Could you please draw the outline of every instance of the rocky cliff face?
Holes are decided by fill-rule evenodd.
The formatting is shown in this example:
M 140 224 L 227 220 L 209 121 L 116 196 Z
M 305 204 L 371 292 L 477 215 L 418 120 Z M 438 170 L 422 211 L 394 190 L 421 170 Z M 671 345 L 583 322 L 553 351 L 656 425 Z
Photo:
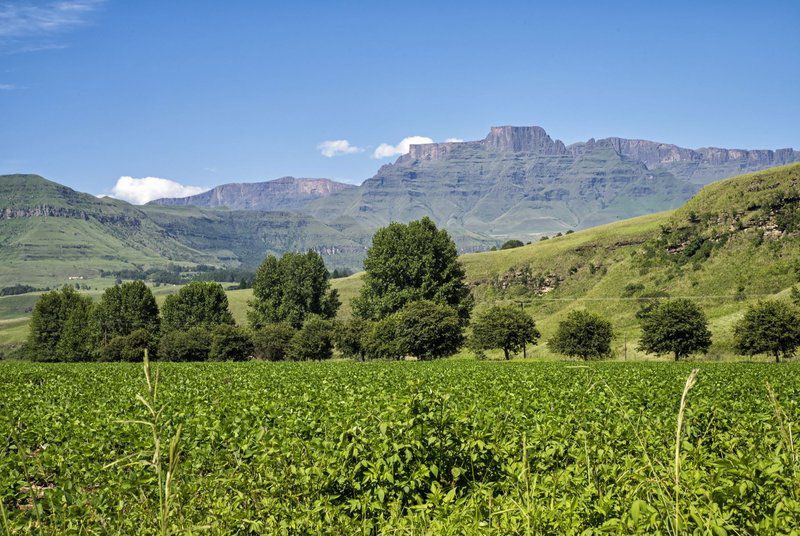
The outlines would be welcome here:
M 483 245 L 490 239 L 525 238 L 599 224 L 676 207 L 688 200 L 701 186 L 715 180 L 800 160 L 800 152 L 792 150 L 689 149 L 670 144 L 613 137 L 568 145 L 550 137 L 542 127 L 492 127 L 484 140 L 414 145 L 393 164 L 382 166 L 375 175 L 356 188 L 314 201 L 305 209 L 325 221 L 353 221 L 372 229 L 392 221 L 406 221 L 428 215 L 453 232 L 463 250 Z
M 789 148 L 773 150 L 750 150 L 717 148 L 713 147 L 690 149 L 671 144 L 643 140 L 614 137 L 578 143 L 567 146 L 559 140 L 554 140 L 539 126 L 525 127 L 501 126 L 492 128 L 484 140 L 469 142 L 454 142 L 418 145 L 412 145 L 408 154 L 401 157 L 396 164 L 409 165 L 416 161 L 448 160 L 454 158 L 461 158 L 467 153 L 477 151 L 492 153 L 519 153 L 524 155 L 561 156 L 567 155 L 577 158 L 604 146 L 610 146 L 620 156 L 642 163 L 649 169 L 663 168 L 669 170 L 678 177 L 697 184 L 705 184 L 726 177 L 800 161 L 800 152 Z
M 206 207 L 224 207 L 247 210 L 282 210 L 299 208 L 311 200 L 327 196 L 351 187 L 351 185 L 322 178 L 318 179 L 284 177 L 270 181 L 255 183 L 233 183 L 221 185 L 203 193 L 183 198 L 166 198 L 153 201 L 149 204 L 176 206 L 190 205 Z

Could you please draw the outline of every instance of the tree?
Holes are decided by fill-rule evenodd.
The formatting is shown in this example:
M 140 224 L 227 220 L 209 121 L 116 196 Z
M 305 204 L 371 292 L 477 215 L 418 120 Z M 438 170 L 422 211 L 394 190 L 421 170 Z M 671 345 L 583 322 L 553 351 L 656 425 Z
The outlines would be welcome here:
M 602 358 L 611 355 L 611 342 L 614 335 L 611 323 L 598 315 L 580 310 L 582 311 L 571 311 L 564 320 L 559 323 L 556 334 L 547 344 L 553 351 L 567 356 L 578 357 L 584 360 Z
M 254 349 L 254 355 L 257 359 L 261 359 L 271 361 L 281 361 L 285 359 L 291 341 L 296 331 L 289 323 L 276 323 L 274 324 L 268 324 L 257 330 L 255 330 L 252 336 Z
M 378 320 L 398 311 L 408 303 L 421 300 L 428 300 L 453 307 L 462 321 L 467 322 L 474 301 L 466 284 L 464 270 L 457 257 L 457 249 L 449 234 L 444 230 L 438 230 L 431 218 L 425 217 L 407 224 L 393 223 L 378 230 L 374 235 L 364 263 L 366 273 L 360 295 L 353 300 L 354 314 L 361 318 Z
M 791 357 L 800 345 L 800 311 L 795 307 L 784 301 L 767 301 L 758 303 L 748 308 L 744 316 L 735 326 L 734 331 L 737 350 L 744 355 L 754 355 L 762 353 L 773 355 L 777 364 L 781 359 Z
M 158 306 L 152 292 L 144 282 L 138 280 L 123 283 L 106 289 L 103 294 L 95 310 L 96 324 L 99 330 L 99 339 L 101 344 L 105 344 L 111 339 L 118 336 L 126 336 L 137 330 L 143 329 L 154 335 L 159 329 L 160 323 Z
M 414 356 L 422 360 L 427 360 L 439 358 L 451 355 L 458 351 L 464 340 L 464 326 L 455 309 L 449 306 L 426 300 L 407 303 L 399 312 L 395 314 L 397 318 L 398 340 L 405 354 Z
M 233 325 L 221 324 L 214 327 L 211 334 L 211 343 L 209 353 L 209 360 L 216 361 L 243 361 L 249 358 L 253 352 L 253 344 L 249 334 L 245 329 Z
M 194 327 L 185 331 L 179 330 L 172 330 L 162 335 L 159 345 L 158 352 L 158 356 L 160 360 L 172 361 L 204 361 L 208 360 L 211 344 L 211 335 L 208 329 L 204 327 Z
M 119 361 L 136 362 L 143 361 L 144 349 L 148 349 L 149 355 L 151 359 L 155 358 L 157 354 L 158 339 L 155 337 L 154 333 L 145 329 L 138 329 L 125 336 L 117 336 L 111 339 L 100 351 L 100 359 L 103 361 Z
M 60 290 L 54 290 L 41 295 L 34 307 L 31 318 L 27 349 L 32 359 L 41 361 L 78 360 L 87 359 L 91 354 L 91 349 L 87 347 L 91 340 L 90 318 L 92 305 L 91 297 L 81 295 L 69 286 L 65 286 Z
M 480 313 L 472 324 L 472 333 L 471 346 L 477 350 L 502 349 L 506 360 L 510 360 L 510 354 L 521 350 L 529 343 L 536 344 L 540 336 L 534 320 L 520 308 L 512 306 L 494 306 Z
M 162 326 L 165 331 L 180 330 L 186 330 L 193 327 L 204 327 L 209 328 L 222 324 L 233 324 L 234 320 L 228 308 L 228 300 L 223 288 L 218 282 L 193 282 L 181 287 L 177 294 L 167 296 L 162 311 Z
M 333 329 L 331 321 L 317 315 L 309 315 L 306 319 L 301 328 L 293 337 L 290 343 L 287 354 L 287 358 L 294 361 L 304 361 L 330 359 L 332 357 L 333 343 Z
M 697 352 L 706 353 L 711 344 L 711 334 L 707 327 L 707 319 L 698 306 L 688 299 L 676 299 L 661 303 L 641 320 L 642 336 L 639 342 L 639 349 L 646 352 L 657 354 L 672 353 L 676 361 Z
M 525 245 L 522 241 L 514 239 L 512 239 L 503 243 L 500 248 L 502 250 L 512 249 L 524 246 Z
M 286 253 L 279 259 L 273 256 L 267 256 L 257 271 L 253 285 L 253 299 L 249 301 L 248 319 L 252 327 L 257 329 L 269 323 L 286 322 L 297 328 L 301 326 L 307 316 L 312 314 L 327 318 L 334 318 L 339 306 L 338 292 L 330 287 L 330 275 L 320 255 L 312 250 L 304 254 L 296 253 Z
M 355 359 L 362 361 L 366 358 L 366 351 L 367 339 L 370 335 L 372 328 L 372 322 L 355 317 L 352 317 L 344 321 L 337 322 L 335 326 L 334 341 L 335 346 L 344 357 Z
M 93 360 L 97 352 L 94 342 L 93 336 L 95 332 L 92 322 L 94 306 L 90 297 L 80 295 L 79 299 L 74 302 L 63 325 L 55 353 L 57 360 L 69 362 L 88 361 Z

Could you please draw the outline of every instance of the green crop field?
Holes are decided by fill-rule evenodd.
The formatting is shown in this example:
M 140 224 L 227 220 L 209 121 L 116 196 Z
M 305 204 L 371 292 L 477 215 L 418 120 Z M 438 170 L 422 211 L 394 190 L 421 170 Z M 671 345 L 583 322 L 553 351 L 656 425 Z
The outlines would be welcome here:
M 682 394 L 692 364 L 654 363 L 506 363 L 450 360 L 428 363 L 238 363 L 156 364 L 159 385 L 153 402 L 140 364 L 64 364 L 0 363 L 0 426 L 3 432 L 0 466 L 1 522 L 5 533 L 295 533 L 506 534 L 675 533 L 676 514 L 680 531 L 701 534 L 786 534 L 800 525 L 800 465 L 795 441 L 800 393 L 799 365 L 700 363 L 695 387 L 688 391 L 678 452 L 678 485 L 675 480 L 676 428 Z M 155 428 L 161 451 L 154 464 L 153 418 L 137 394 L 157 412 Z M 180 429 L 170 464 L 170 438 Z

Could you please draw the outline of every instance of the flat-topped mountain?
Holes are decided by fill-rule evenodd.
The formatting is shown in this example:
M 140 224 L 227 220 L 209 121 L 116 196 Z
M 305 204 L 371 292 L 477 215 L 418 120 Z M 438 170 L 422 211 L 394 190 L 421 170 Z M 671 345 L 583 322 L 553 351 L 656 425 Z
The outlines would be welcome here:
M 540 235 L 587 227 L 678 207 L 686 201 L 703 185 L 719 179 L 799 161 L 800 153 L 791 149 L 769 150 L 749 150 L 706 148 L 694 150 L 651 141 L 608 138 L 566 145 L 562 141 L 551 138 L 542 127 L 492 127 L 483 140 L 414 145 L 393 164 L 382 166 L 375 175 L 360 186 L 312 202 L 304 209 L 324 221 L 343 225 L 353 222 L 375 228 L 391 221 L 406 221 L 427 215 L 452 232 L 461 246 L 480 246 L 484 237 L 532 239 Z
M 297 178 L 288 176 L 264 182 L 223 184 L 203 193 L 183 198 L 164 198 L 152 201 L 148 204 L 177 206 L 188 205 L 207 207 L 224 207 L 247 210 L 283 210 L 297 208 L 314 199 L 328 196 L 334 193 L 354 186 L 324 178 Z

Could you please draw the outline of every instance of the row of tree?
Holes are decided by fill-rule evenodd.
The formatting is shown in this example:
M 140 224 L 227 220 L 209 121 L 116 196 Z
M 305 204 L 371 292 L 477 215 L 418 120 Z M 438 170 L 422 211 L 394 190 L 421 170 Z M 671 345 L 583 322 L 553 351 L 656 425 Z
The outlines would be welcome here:
M 251 357 L 272 360 L 306 360 L 331 358 L 335 346 L 345 356 L 357 359 L 441 358 L 457 352 L 466 342 L 479 355 L 490 349 L 501 349 L 507 359 L 541 337 L 534 320 L 519 307 L 494 306 L 474 316 L 468 342 L 466 333 L 474 303 L 453 240 L 428 218 L 406 224 L 393 223 L 377 231 L 366 256 L 364 283 L 359 295 L 352 300 L 353 317 L 345 321 L 335 321 L 340 301 L 321 256 L 314 252 L 285 254 L 281 257 L 267 256 L 253 279 L 253 299 L 248 303 L 248 328 L 236 326 L 222 285 L 214 282 L 193 282 L 182 287 L 159 308 L 150 289 L 142 281 L 131 281 L 108 288 L 97 303 L 69 287 L 43 294 L 33 310 L 27 350 L 33 359 L 61 361 L 100 360 L 139 360 L 144 347 L 160 359 L 180 361 L 197 360 L 239 360 Z M 677 360 L 695 353 L 706 353 L 712 342 L 704 313 L 691 300 L 679 299 L 662 302 L 642 315 L 640 349 L 651 354 L 672 354 Z M 778 359 L 792 355 L 800 343 L 800 314 L 792 304 L 776 301 L 760 303 L 750 308 L 736 328 L 737 347 L 744 354 L 770 353 Z M 610 322 L 587 311 L 573 311 L 560 324 L 547 346 L 559 354 L 586 359 L 609 357 L 614 333 Z

